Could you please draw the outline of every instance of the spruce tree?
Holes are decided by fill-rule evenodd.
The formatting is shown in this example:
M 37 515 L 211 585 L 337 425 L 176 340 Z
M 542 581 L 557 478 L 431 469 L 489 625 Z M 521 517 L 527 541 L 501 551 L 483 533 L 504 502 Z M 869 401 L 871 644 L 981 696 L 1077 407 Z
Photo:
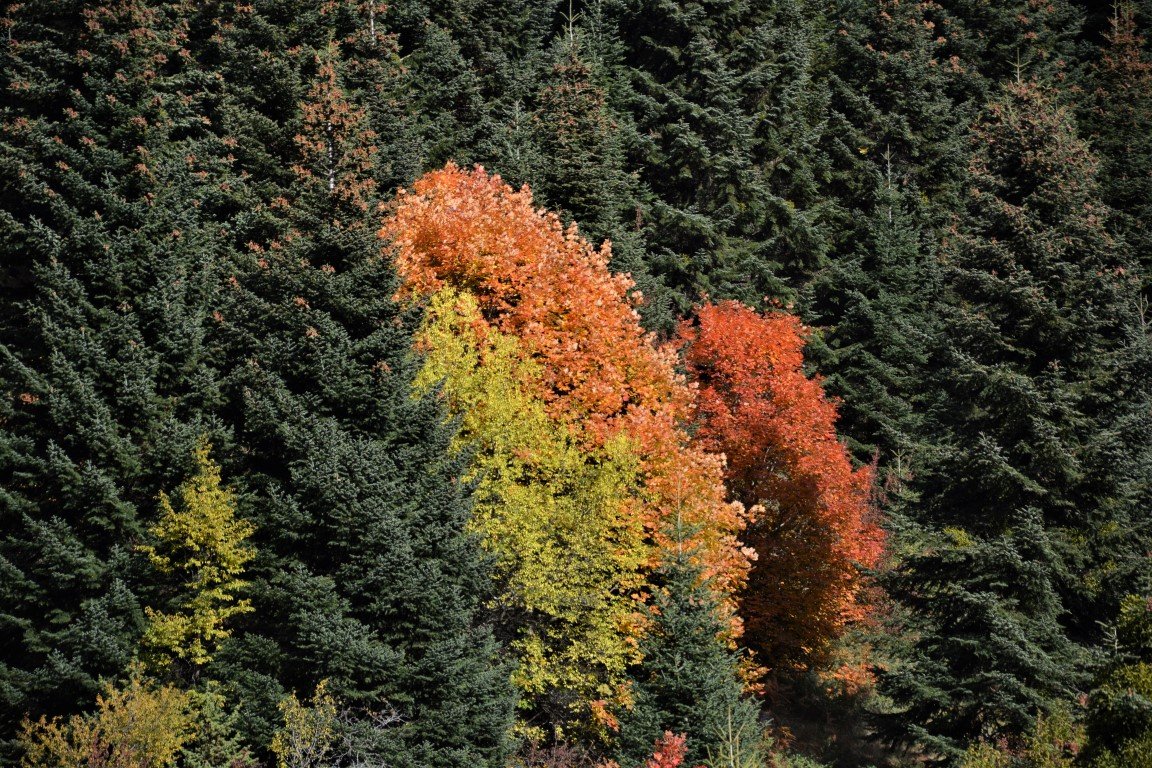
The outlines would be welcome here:
M 956 56 L 955 65 L 965 72 L 970 94 L 982 103 L 996 98 L 1000 83 L 1027 78 L 1039 78 L 1051 83 L 1063 82 L 1073 71 L 1076 65 L 1084 12 L 1069 0 L 1038 2 L 1034 0 L 1013 0 L 991 3 L 980 0 L 937 0 L 943 11 L 940 21 L 946 57 Z
M 5 286 L 0 319 L 0 381 L 5 382 L 0 421 L 0 562 L 5 576 L 0 581 L 0 738 L 10 739 L 23 715 L 64 715 L 93 702 L 100 677 L 115 677 L 128 666 L 144 626 L 142 605 L 151 602 L 150 573 L 143 554 L 134 549 L 157 510 L 158 491 L 176 487 L 188 474 L 197 435 L 216 431 L 203 412 L 220 398 L 215 365 L 205 340 L 222 251 L 218 225 L 205 214 L 228 182 L 242 186 L 225 165 L 226 148 L 205 126 L 198 109 L 211 102 L 214 84 L 200 80 L 181 52 L 185 27 L 172 5 L 145 5 L 127 0 L 106 4 L 29 3 L 7 8 L 0 80 L 5 91 L 0 142 L 0 282 Z
M 1085 764 L 1097 768 L 1146 768 L 1152 764 L 1152 647 L 1152 611 L 1147 598 L 1131 594 L 1122 603 L 1113 632 L 1113 644 L 1106 662 L 1098 674 L 1089 700 L 1087 722 L 1088 742 L 1085 747 Z
M 574 27 L 553 46 L 551 70 L 544 76 L 534 120 L 534 139 L 541 159 L 530 178 L 534 196 L 578 224 L 581 234 L 594 244 L 610 239 L 612 246 L 611 270 L 630 274 L 645 299 L 639 308 L 647 328 L 671 328 L 674 321 L 669 308 L 670 300 L 664 285 L 649 273 L 643 233 L 637 230 L 638 192 L 634 177 L 629 173 L 625 153 L 623 118 L 610 109 L 606 87 L 607 74 L 584 40 L 584 33 Z
M 409 349 L 418 314 L 393 303 L 396 281 L 376 235 L 372 136 L 366 112 L 345 87 L 338 45 L 317 51 L 311 84 L 302 98 L 288 229 L 280 239 L 254 245 L 248 264 L 238 268 L 219 320 L 217 342 L 228 364 L 226 417 L 237 427 L 229 470 L 244 478 L 258 556 L 250 568 L 253 613 L 218 654 L 209 672 L 229 682 L 244 703 L 247 736 L 267 745 L 278 720 L 277 703 L 286 691 L 306 694 L 327 679 L 329 692 L 354 710 L 375 712 L 394 708 L 403 718 L 386 750 L 390 766 L 502 765 L 512 702 L 507 670 L 498 657 L 490 629 L 480 624 L 480 609 L 491 582 L 476 540 L 465 528 L 470 512 L 459 479 L 465 470 L 461 459 L 447 458 L 452 431 L 434 395 L 414 397 L 411 383 L 419 364 Z
M 1103 198 L 1117 213 L 1112 227 L 1131 248 L 1147 290 L 1152 269 L 1152 138 L 1147 130 L 1152 118 L 1152 58 L 1145 48 L 1145 41 L 1139 30 L 1133 5 L 1116 6 L 1099 60 L 1091 68 L 1086 84 L 1087 96 L 1082 115 L 1082 127 L 1101 160 L 1100 178 Z
M 829 80 L 834 96 L 831 118 L 837 130 L 828 131 L 825 148 L 836 170 L 825 190 L 839 202 L 838 234 L 827 266 L 807 285 L 804 306 L 807 321 L 817 328 L 808 355 L 828 379 L 828 389 L 843 400 L 839 430 L 848 438 L 858 461 L 876 461 L 881 468 L 900 464 L 899 473 L 906 473 L 923 438 L 922 415 L 917 403 L 924 385 L 922 373 L 937 323 L 933 303 L 939 290 L 938 232 L 952 215 L 967 168 L 961 124 L 955 118 L 965 110 L 955 102 L 956 75 L 938 53 L 931 4 L 888 2 L 877 4 L 842 3 L 837 21 L 834 69 Z
M 825 251 L 827 234 L 821 224 L 827 201 L 819 197 L 818 180 L 826 171 L 816 150 L 823 119 L 825 90 L 820 78 L 820 13 L 800 0 L 783 0 L 765 4 L 677 2 L 607 3 L 597 20 L 617 42 L 603 45 L 616 87 L 610 90 L 612 108 L 628 116 L 628 163 L 637 170 L 642 190 L 635 224 L 644 233 L 652 271 L 674 291 L 677 312 L 686 312 L 696 297 L 704 293 L 760 306 L 764 297 L 791 297 L 788 280 L 808 273 L 819 265 Z
M 941 756 L 955 756 L 968 740 L 1028 732 L 1037 713 L 1050 711 L 1084 685 L 1084 643 L 1094 642 L 1095 626 L 1120 599 L 1115 574 L 1140 571 L 1147 532 L 1137 519 L 1141 493 L 1126 480 L 1139 467 L 1143 446 L 1125 441 L 1143 429 L 1123 425 L 1133 406 L 1147 414 L 1147 386 L 1126 381 L 1127 361 L 1144 359 L 1147 340 L 1135 332 L 1137 289 L 1118 248 L 1103 226 L 1109 212 L 1099 201 L 1094 158 L 1077 135 L 1069 115 L 1041 85 L 1013 83 L 987 109 L 975 128 L 971 188 L 967 206 L 946 243 L 944 338 L 933 360 L 940 399 L 930 404 L 933 451 L 914 485 L 923 505 L 916 516 L 924 534 L 922 550 L 906 558 L 892 583 L 897 597 L 912 609 L 918 638 L 911 663 L 887 677 L 887 690 L 900 705 L 904 733 Z
M 763 733 L 755 700 L 745 695 L 740 670 L 741 654 L 730 647 L 726 634 L 730 625 L 726 611 L 688 547 L 671 553 L 654 575 L 653 620 L 640 645 L 643 661 L 633 672 L 634 707 L 620 718 L 619 751 L 622 766 L 640 766 L 652 752 L 653 744 L 667 731 L 686 736 L 686 766 L 706 762 L 725 765 L 756 765 L 760 759 Z M 673 534 L 679 542 L 686 539 L 682 531 Z
M 837 429 L 846 436 L 857 461 L 878 463 L 895 481 L 919 461 L 925 438 L 924 415 L 919 406 L 922 389 L 922 373 L 929 363 L 930 353 L 939 330 L 933 311 L 941 282 L 931 230 L 916 223 L 907 191 L 882 190 L 868 218 L 861 214 L 861 229 L 852 253 L 845 254 L 819 275 L 809 289 L 809 317 L 823 331 L 815 337 L 810 355 L 827 377 L 825 387 L 842 401 Z

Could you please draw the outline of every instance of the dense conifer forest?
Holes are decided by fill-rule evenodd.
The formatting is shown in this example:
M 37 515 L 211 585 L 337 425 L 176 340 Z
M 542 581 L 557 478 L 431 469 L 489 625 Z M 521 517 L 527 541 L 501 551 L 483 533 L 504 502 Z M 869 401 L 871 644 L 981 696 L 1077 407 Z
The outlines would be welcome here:
M 1152 1 L 1022 0 L 6 0 L 0 7 L 0 768 L 1152 768 Z

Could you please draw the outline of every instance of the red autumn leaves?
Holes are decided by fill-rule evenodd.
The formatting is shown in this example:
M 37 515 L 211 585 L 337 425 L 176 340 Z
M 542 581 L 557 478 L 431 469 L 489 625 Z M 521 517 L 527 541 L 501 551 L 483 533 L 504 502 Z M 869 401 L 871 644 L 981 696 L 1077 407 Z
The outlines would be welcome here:
M 805 330 L 796 318 L 779 311 L 764 316 L 733 302 L 701 306 L 695 319 L 683 322 L 676 346 L 659 347 L 640 325 L 630 279 L 608 272 L 609 244 L 596 249 L 555 216 L 535 209 L 528 189 L 514 191 L 498 177 L 450 166 L 420 178 L 411 193 L 400 193 L 382 232 L 394 244 L 403 295 L 421 297 L 448 286 L 473 294 L 487 327 L 518 338 L 524 352 L 543 370 L 537 385 L 553 419 L 591 447 L 623 434 L 634 444 L 644 470 L 648 501 L 635 510 L 659 546 L 672 521 L 685 521 L 696 531 L 717 586 L 729 594 L 737 591 L 748 644 L 762 651 L 762 662 L 774 667 L 803 662 L 861 614 L 856 598 L 860 583 L 858 565 L 874 566 L 883 542 L 869 507 L 870 471 L 854 468 L 834 432 L 835 407 L 801 368 Z M 695 387 L 675 372 L 678 353 Z
M 804 328 L 796 317 L 782 312 L 761 315 L 733 301 L 699 308 L 696 320 L 682 323 L 681 337 L 684 360 L 697 384 L 696 438 L 709 450 L 727 456 L 726 480 L 732 496 L 753 511 L 744 539 L 758 555 L 741 600 L 747 640 L 773 667 L 803 662 L 842 631 L 847 622 L 863 617 L 856 599 L 860 584 L 858 565 L 874 567 L 880 558 L 883 538 L 870 510 L 871 471 L 867 468 L 854 469 L 835 433 L 836 406 L 824 396 L 819 380 L 806 377 L 803 371 Z

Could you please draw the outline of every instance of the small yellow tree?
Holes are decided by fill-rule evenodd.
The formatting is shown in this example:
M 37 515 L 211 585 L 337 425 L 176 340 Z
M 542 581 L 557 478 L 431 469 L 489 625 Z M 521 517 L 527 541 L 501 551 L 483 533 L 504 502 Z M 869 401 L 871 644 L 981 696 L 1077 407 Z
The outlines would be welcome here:
M 326 759 L 334 749 L 338 738 L 338 717 L 339 713 L 335 699 L 326 690 L 326 681 L 321 681 L 308 704 L 302 703 L 293 693 L 279 705 L 285 723 L 273 738 L 271 748 L 277 759 L 277 768 L 316 768 L 326 764 Z
M 192 735 L 194 718 L 188 694 L 172 686 L 152 687 L 145 682 L 142 665 L 134 664 L 126 685 L 120 688 L 109 682 L 103 694 L 97 697 L 95 712 L 83 715 L 75 715 L 66 721 L 41 719 L 35 722 L 25 720 L 18 738 L 23 750 L 22 768 L 166 768 L 175 764 L 181 749 Z
M 255 555 L 255 550 L 245 543 L 254 530 L 251 524 L 235 517 L 235 493 L 222 485 L 220 468 L 210 459 L 210 445 L 203 440 L 194 452 L 197 473 L 179 488 L 176 505 L 164 492 L 160 495 L 161 517 L 150 531 L 156 542 L 141 548 L 160 572 L 179 579 L 178 595 L 173 601 L 173 611 L 146 608 L 149 623 L 145 633 L 144 646 L 164 660 L 178 658 L 199 665 L 207 663 L 215 646 L 230 634 L 225 624 L 229 618 L 252 610 L 249 600 L 236 598 L 246 582 L 241 578 L 245 566 Z

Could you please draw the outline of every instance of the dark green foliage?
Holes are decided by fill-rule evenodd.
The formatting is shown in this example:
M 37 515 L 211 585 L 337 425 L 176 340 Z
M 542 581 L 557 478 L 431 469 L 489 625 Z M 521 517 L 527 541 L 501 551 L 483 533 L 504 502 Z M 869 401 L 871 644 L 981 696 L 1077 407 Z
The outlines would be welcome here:
M 1117 410 L 1106 393 L 1123 387 L 1127 403 L 1148 402 L 1144 385 L 1125 386 L 1124 360 L 1142 356 L 1147 340 L 1135 332 L 1137 286 L 1125 270 L 1123 255 L 1102 226 L 1108 211 L 1099 203 L 1094 160 L 1075 133 L 1067 110 L 1056 107 L 1042 86 L 1013 84 L 987 109 L 976 128 L 971 192 L 966 209 L 946 244 L 945 333 L 937 364 L 940 399 L 932 404 L 933 451 L 915 484 L 921 502 L 917 517 L 926 530 L 920 552 L 907 558 L 892 581 L 897 596 L 915 611 L 918 636 L 913 663 L 888 679 L 888 691 L 905 707 L 900 716 L 906 733 L 941 755 L 953 755 L 970 739 L 1027 732 L 1037 711 L 1048 711 L 1084 684 L 1083 653 L 1078 644 L 1092 641 L 1096 622 L 1107 617 L 1119 598 L 1113 571 L 1143 570 L 1146 530 L 1137 520 L 1139 495 L 1126 486 L 1143 452 L 1116 453 Z
M 550 160 L 539 170 L 539 179 L 532 188 L 538 202 L 566 211 L 579 225 L 582 234 L 595 243 L 622 229 L 632 201 L 629 179 L 625 173 L 621 129 L 606 106 L 606 92 L 596 81 L 602 78 L 582 56 L 579 38 L 565 40 L 556 47 L 555 59 L 539 98 L 540 105 L 534 119 L 541 153 Z
M 491 587 L 476 539 L 464 532 L 469 509 L 458 481 L 465 467 L 446 457 L 452 432 L 434 398 L 414 399 L 410 385 L 418 364 L 409 350 L 417 315 L 392 303 L 395 282 L 374 231 L 375 200 L 367 116 L 344 88 L 340 63 L 321 51 L 316 77 L 302 100 L 295 183 L 286 193 L 296 198 L 287 215 L 292 228 L 284 238 L 256 248 L 227 291 L 219 319 L 219 345 L 232 366 L 227 376 L 228 419 L 237 426 L 231 471 L 244 478 L 258 559 L 252 570 L 254 612 L 221 657 L 220 674 L 230 679 L 252 709 L 250 737 L 266 745 L 276 715 L 268 698 L 269 680 L 301 693 L 327 678 L 330 692 L 354 708 L 395 707 L 405 723 L 394 731 L 388 762 L 395 765 L 498 765 L 503 759 L 512 701 L 506 670 L 497 658 L 490 630 L 477 626 L 479 605 Z
M 8 9 L 2 85 L 7 94 L 0 138 L 3 308 L 0 312 L 0 500 L 2 585 L 0 589 L 0 738 L 10 739 L 24 714 L 66 714 L 90 705 L 100 676 L 116 676 L 137 652 L 145 605 L 154 605 L 154 575 L 137 547 L 156 511 L 158 491 L 174 489 L 190 473 L 188 458 L 201 435 L 209 435 L 240 498 L 240 513 L 257 524 L 260 561 L 250 569 L 252 613 L 207 669 L 243 707 L 238 725 L 248 743 L 266 745 L 278 721 L 277 702 L 289 688 L 308 692 L 324 676 L 350 702 L 369 709 L 395 705 L 405 722 L 390 733 L 390 765 L 501 765 L 512 703 L 506 670 L 478 610 L 491 585 L 476 541 L 464 531 L 468 510 L 460 463 L 446 459 L 451 430 L 434 398 L 412 399 L 410 335 L 418 316 L 391 303 L 394 282 L 375 235 L 375 156 L 370 140 L 376 96 L 393 82 L 394 70 L 354 56 L 389 44 L 386 36 L 363 40 L 364 9 L 357 5 L 220 7 L 123 4 L 107 7 L 28 3 Z M 242 746 L 223 730 L 205 725 L 202 760 Z M 326 63 L 341 71 L 326 80 Z
M 1118 6 L 1113 16 L 1097 61 L 1093 63 L 1085 87 L 1087 97 L 1082 105 L 1082 123 L 1086 134 L 1101 159 L 1101 188 L 1104 199 L 1116 212 L 1112 227 L 1128 243 L 1147 289 L 1152 269 L 1152 133 L 1148 129 L 1152 116 L 1152 58 L 1145 49 L 1145 42 L 1137 27 L 1134 9 L 1130 6 Z
M 255 704 L 267 678 L 301 692 L 328 678 L 333 693 L 354 706 L 392 705 L 407 719 L 390 760 L 397 765 L 499 764 L 512 703 L 504 668 L 497 662 L 490 632 L 475 627 L 476 608 L 488 588 L 475 540 L 461 533 L 468 515 L 457 480 L 464 468 L 444 458 L 450 434 L 433 399 L 414 400 L 409 391 L 414 364 L 407 349 L 413 320 L 391 303 L 392 276 L 368 235 L 357 250 L 325 237 L 298 241 L 287 252 L 268 255 L 265 266 L 244 277 L 224 313 L 223 329 L 238 365 L 229 378 L 242 427 L 235 438 L 248 458 L 234 468 L 247 476 L 258 557 L 252 596 L 256 612 L 221 658 L 225 667 L 244 664 L 235 681 Z M 270 723 L 274 714 L 264 710 L 258 718 Z
M 670 329 L 674 323 L 668 290 L 648 272 L 643 231 L 638 220 L 640 206 L 635 178 L 627 172 L 622 121 L 608 106 L 608 93 L 601 84 L 608 78 L 602 67 L 584 58 L 582 37 L 573 31 L 554 46 L 552 67 L 543 80 L 537 111 L 533 118 L 534 135 L 539 155 L 531 180 L 536 201 L 564 213 L 579 226 L 581 234 L 595 244 L 609 239 L 612 244 L 612 270 L 631 274 L 645 299 L 640 311 L 648 327 Z
M 606 2 L 597 23 L 607 26 L 619 41 L 607 48 L 607 61 L 617 86 L 612 90 L 612 107 L 629 116 L 628 157 L 643 186 L 636 220 L 650 252 L 650 269 L 675 291 L 680 312 L 703 293 L 760 305 L 764 296 L 785 297 L 792 294 L 785 277 L 804 275 L 821 262 L 827 235 L 819 222 L 831 201 L 819 198 L 817 187 L 823 171 L 816 146 L 823 119 L 823 90 L 818 86 L 819 12 L 798 0 L 782 0 L 776 3 Z
M 244 746 L 238 733 L 240 716 L 238 710 L 229 706 L 224 696 L 215 682 L 210 681 L 204 689 L 195 691 L 191 694 L 196 717 L 193 739 L 182 749 L 181 763 L 188 768 L 257 768 L 248 748 Z
M 906 195 L 884 190 L 869 218 L 860 217 L 863 226 L 853 250 L 817 277 L 810 289 L 810 320 L 821 329 L 809 354 L 828 377 L 826 389 L 842 399 L 838 429 L 851 440 L 851 447 L 860 462 L 876 461 L 897 475 L 906 474 L 910 465 L 918 462 L 924 436 L 923 414 L 917 407 L 924 371 L 939 330 L 934 312 L 941 281 L 931 236 L 915 226 Z
M 982 0 L 937 0 L 943 11 L 940 30 L 945 39 L 945 54 L 959 58 L 957 64 L 967 73 L 972 93 L 984 100 L 993 100 L 999 83 L 1036 78 L 1058 83 L 1069 76 L 1076 64 L 1084 12 L 1069 0 L 1005 0 L 1001 2 L 986 2 Z
M 828 381 L 829 390 L 843 399 L 839 428 L 850 440 L 857 459 L 907 474 L 923 436 L 923 415 L 915 403 L 923 388 L 923 372 L 937 327 L 936 301 L 941 281 L 936 255 L 940 230 L 955 207 L 966 171 L 962 141 L 962 115 L 951 95 L 957 74 L 940 57 L 931 20 L 936 7 L 925 3 L 886 2 L 875 5 L 843 3 L 834 40 L 837 52 L 830 84 L 834 94 L 831 118 L 836 129 L 828 132 L 826 150 L 837 167 L 829 188 L 847 214 L 837 221 L 836 249 L 809 285 L 805 303 L 806 319 L 819 330 L 808 352 Z
M 0 505 L 2 585 L 0 589 L 0 739 L 9 740 L 24 713 L 67 713 L 94 698 L 98 677 L 119 675 L 134 654 L 149 588 L 142 558 L 135 550 L 161 488 L 173 488 L 183 478 L 197 436 L 213 427 L 204 412 L 220 400 L 214 364 L 205 341 L 210 295 L 219 276 L 219 224 L 205 215 L 219 197 L 226 150 L 195 114 L 213 95 L 180 54 L 182 27 L 170 8 L 124 2 L 108 6 L 34 3 L 9 8 L 0 79 L 5 96 L 0 129 L 0 270 L 5 291 L 0 314 Z
M 653 745 L 665 731 L 687 735 L 685 766 L 712 760 L 724 765 L 747 765 L 756 760 L 762 747 L 763 733 L 756 701 L 745 695 L 739 673 L 740 653 L 729 648 L 723 636 L 728 624 L 721 605 L 698 566 L 692 562 L 692 552 L 680 551 L 658 570 L 657 590 L 652 601 L 655 612 L 652 628 L 640 643 L 644 661 L 633 673 L 635 707 L 621 718 L 619 741 L 620 763 L 628 767 L 641 765 L 652 752 Z

